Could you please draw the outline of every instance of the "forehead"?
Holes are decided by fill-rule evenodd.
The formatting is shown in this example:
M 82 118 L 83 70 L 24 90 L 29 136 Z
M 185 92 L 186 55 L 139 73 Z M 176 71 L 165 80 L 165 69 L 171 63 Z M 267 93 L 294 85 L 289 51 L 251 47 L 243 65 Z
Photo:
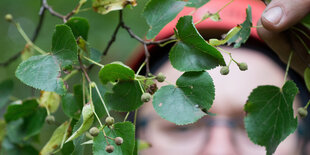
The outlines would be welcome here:
M 254 49 L 250 49 L 242 48 L 236 49 L 225 47 L 225 50 L 232 53 L 232 57 L 238 62 L 246 62 L 248 65 L 248 71 L 240 71 L 237 65 L 232 62 L 230 66 L 230 71 L 228 75 L 224 76 L 220 74 L 220 67 L 208 71 L 213 79 L 215 86 L 215 99 L 212 107 L 210 111 L 219 115 L 232 115 L 235 113 L 239 113 L 243 110 L 243 106 L 246 102 L 247 98 L 253 89 L 260 85 L 273 85 L 281 87 L 283 85 L 284 71 L 276 64 L 272 61 L 266 56 L 258 52 Z M 161 66 L 157 72 L 161 72 L 165 74 L 167 78 L 166 81 L 175 84 L 177 78 L 183 73 L 174 69 L 171 65 L 169 61 L 167 61 Z M 143 108 L 144 110 L 141 111 L 141 115 L 146 114 L 154 113 L 150 103 Z M 227 64 L 230 60 L 229 55 L 225 53 L 223 53 L 224 58 Z M 159 87 L 168 84 L 166 83 L 158 83 Z

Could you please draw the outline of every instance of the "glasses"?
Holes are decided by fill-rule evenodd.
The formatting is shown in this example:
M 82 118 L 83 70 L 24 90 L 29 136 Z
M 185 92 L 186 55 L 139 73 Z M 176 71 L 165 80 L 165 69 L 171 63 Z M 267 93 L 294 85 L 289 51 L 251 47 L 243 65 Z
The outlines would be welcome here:
M 264 153 L 264 149 L 252 143 L 248 138 L 243 123 L 243 116 L 238 117 L 226 118 L 218 116 L 206 116 L 195 123 L 189 125 L 179 126 L 167 121 L 160 118 L 153 118 L 149 117 L 139 118 L 138 123 L 139 130 L 141 130 L 148 138 L 153 146 L 161 147 L 163 150 L 168 149 L 172 151 L 180 152 L 183 154 L 188 154 L 184 152 L 187 152 L 192 155 L 194 150 L 199 150 L 207 145 L 217 137 L 213 136 L 218 136 L 216 140 L 220 140 L 219 143 L 223 142 L 231 144 L 235 148 L 257 150 L 261 150 L 260 152 Z

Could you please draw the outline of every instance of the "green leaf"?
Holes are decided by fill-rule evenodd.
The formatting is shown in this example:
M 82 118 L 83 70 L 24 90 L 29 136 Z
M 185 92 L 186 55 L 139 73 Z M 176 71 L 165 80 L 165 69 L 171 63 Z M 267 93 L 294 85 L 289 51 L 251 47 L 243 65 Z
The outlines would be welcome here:
M 40 152 L 40 154 L 44 155 L 51 154 L 59 147 L 61 146 L 61 145 L 64 141 L 67 136 L 68 132 L 68 130 L 70 123 L 67 121 L 66 121 L 57 128 L 53 133 L 50 139 L 45 145 Z
M 35 56 L 31 57 L 25 61 L 24 61 L 20 64 L 19 65 L 15 73 L 16 77 L 21 80 L 25 84 L 38 89 L 46 91 L 52 91 L 62 95 L 66 92 L 66 89 L 63 81 L 59 76 L 60 68 L 56 61 L 54 57 L 50 55 L 38 55 L 40 56 Z
M 179 12 L 183 9 L 186 4 L 186 2 L 174 0 L 150 0 L 147 4 L 143 12 L 143 15 L 146 20 L 147 24 L 151 27 L 150 28 L 147 34 L 147 39 L 153 39 L 161 30 L 166 25 L 176 17 Z
M 0 130 L 1 128 L 0 133 L 0 145 L 1 147 L 1 143 L 6 135 L 6 124 L 5 120 L 1 119 L 0 120 Z
M 304 72 L 304 78 L 306 85 L 307 88 L 310 93 L 310 68 L 308 67 L 307 67 Z
M 215 48 L 207 43 L 199 33 L 195 27 L 192 20 L 192 16 L 185 16 L 180 18 L 178 23 L 176 27 L 178 31 L 178 36 L 180 41 L 175 44 L 172 48 L 169 54 L 169 58 L 173 67 L 180 71 L 200 71 L 214 68 L 219 65 L 225 65 L 225 62 L 220 52 Z
M 85 142 L 86 138 L 85 134 L 82 134 L 82 135 L 73 140 L 74 149 L 72 153 L 70 154 L 73 155 L 84 155 L 85 146 L 81 144 L 84 142 Z M 76 132 L 80 127 L 83 123 L 83 116 L 81 115 L 80 119 L 75 124 L 73 128 L 73 132 Z M 71 141 L 69 142 L 67 143 L 69 143 L 73 142 Z M 74 124 L 74 122 L 70 123 L 73 124 Z
M 52 42 L 52 52 L 54 56 L 55 56 L 62 68 L 63 68 L 69 65 L 72 65 L 73 63 L 78 61 L 77 54 L 77 44 L 72 31 L 71 31 L 70 27 L 64 24 L 62 25 L 58 25 L 56 26 L 56 30 L 53 35 Z
M 104 102 L 108 104 L 110 108 L 117 111 L 126 112 L 132 111 L 140 107 L 143 103 L 141 100 L 142 91 L 141 90 L 138 81 L 119 81 L 113 88 L 113 92 L 106 92 L 105 96 L 104 97 Z
M 252 23 L 252 14 L 251 7 L 250 4 L 246 10 L 246 15 L 247 13 L 246 19 L 241 25 L 241 30 L 233 37 L 228 41 L 228 44 L 234 43 L 234 48 L 239 48 L 243 42 L 244 44 L 248 39 L 250 35 L 251 31 Z
M 21 102 L 23 101 L 18 101 L 14 102 L 8 106 L 5 114 L 4 115 L 5 121 L 8 122 L 19 119 L 20 118 L 25 117 L 30 115 L 36 111 L 38 107 L 38 102 L 34 99 L 30 99 L 32 100 L 28 100 Z
M 77 38 L 81 36 L 83 39 L 87 40 L 88 36 L 89 28 L 89 24 L 86 18 L 80 17 L 71 17 L 73 18 L 69 18 L 71 19 L 67 21 L 66 25 L 68 25 L 71 29 L 75 37 L 76 38 Z
M 61 150 L 62 155 L 69 155 L 73 152 L 74 148 L 74 145 L 72 141 L 64 144 L 62 149 Z
M 8 102 L 10 97 L 13 90 L 14 84 L 12 80 L 10 79 L 9 79 L 2 81 L 0 84 L 0 109 Z
M 90 48 L 90 58 L 96 62 L 98 62 L 98 64 L 101 60 L 101 55 L 102 55 L 100 51 L 99 50 L 94 48 Z
M 2 144 L 1 150 L 0 154 L 3 153 L 3 155 L 38 155 L 39 153 L 34 147 L 28 144 L 24 144 L 22 145 L 14 144 L 11 140 L 10 142 L 9 138 L 5 138 Z
M 293 81 L 287 81 L 284 85 L 282 89 L 275 86 L 260 86 L 254 89 L 248 98 L 248 100 L 243 109 L 247 112 L 247 116 L 244 118 L 245 126 L 246 130 L 250 139 L 256 144 L 266 147 L 267 153 L 268 155 L 274 153 L 277 147 L 287 136 L 295 131 L 297 127 L 297 118 L 294 118 L 293 103 L 295 96 L 298 92 L 298 89 Z
M 92 6 L 95 12 L 99 13 L 100 14 L 106 14 L 112 11 L 121 10 L 126 7 L 126 6 L 130 4 L 130 5 L 135 6 L 137 5 L 136 0 L 93 0 L 93 2 Z
M 78 120 L 80 115 L 80 108 L 73 94 L 67 93 L 66 95 L 62 97 L 62 108 L 64 112 L 68 117 L 73 118 Z
M 209 44 L 212 46 L 219 46 L 224 44 L 233 37 L 241 30 L 241 26 L 239 25 L 233 28 L 226 34 L 224 39 L 220 40 L 216 39 L 211 39 L 209 40 Z
M 56 112 L 59 106 L 60 102 L 60 96 L 57 94 L 53 92 L 50 92 L 44 91 L 40 93 L 42 94 L 41 95 L 39 101 L 40 106 L 47 108 L 51 113 L 52 113 Z
M 7 124 L 7 136 L 9 140 L 13 143 L 18 144 L 23 142 L 23 138 L 25 134 L 25 132 L 23 126 L 24 120 L 22 119 L 17 119 L 19 120 L 12 121 Z
M 210 1 L 211 0 L 188 0 L 187 3 L 187 5 L 185 6 L 189 7 L 200 8 L 201 7 Z
M 73 89 L 74 93 L 74 96 L 81 110 L 82 110 L 84 102 L 83 104 L 83 86 L 79 84 L 80 85 L 75 85 Z
M 155 110 L 162 118 L 174 123 L 178 125 L 183 125 L 193 123 L 206 114 L 200 109 L 209 110 L 212 106 L 215 95 L 215 90 L 212 78 L 207 72 L 186 72 L 176 81 L 176 86 L 170 85 L 164 86 L 159 89 L 155 94 L 153 100 L 153 106 Z
M 25 132 L 24 140 L 25 139 L 27 139 L 35 135 L 39 134 L 45 122 L 45 119 L 47 115 L 47 112 L 45 108 L 41 107 L 39 107 L 33 114 L 29 116 L 24 118 L 24 122 L 23 129 Z
M 66 140 L 66 143 L 72 140 L 73 140 L 81 135 L 86 131 L 92 126 L 94 120 L 94 116 L 92 104 L 87 104 L 83 107 L 82 114 L 83 122 L 79 128 Z
M 107 84 L 109 82 L 123 81 L 127 81 L 134 80 L 135 74 L 133 70 L 129 67 L 120 62 L 113 62 L 113 63 L 105 65 L 100 71 L 99 73 L 99 77 L 101 81 L 103 84 Z
M 116 145 L 114 141 L 110 139 L 108 139 L 109 144 L 113 145 L 115 150 L 111 153 L 107 153 L 104 148 L 107 146 L 107 143 L 102 131 L 98 136 L 94 137 L 93 144 L 93 154 L 96 155 L 132 155 L 134 150 L 135 140 L 135 128 L 133 124 L 129 122 L 123 122 L 121 123 L 115 123 L 113 131 L 106 127 L 105 130 L 107 136 L 114 138 L 117 137 L 122 137 L 124 141 L 122 145 L 120 146 Z

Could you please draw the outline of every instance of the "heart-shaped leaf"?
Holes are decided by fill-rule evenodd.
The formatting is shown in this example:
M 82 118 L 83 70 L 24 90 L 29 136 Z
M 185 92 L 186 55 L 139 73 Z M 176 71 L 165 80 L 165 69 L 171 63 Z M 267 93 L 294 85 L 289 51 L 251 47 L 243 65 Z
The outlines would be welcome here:
M 183 125 L 193 123 L 206 114 L 200 109 L 208 110 L 212 106 L 215 95 L 215 90 L 212 78 L 207 72 L 186 72 L 176 81 L 176 86 L 170 85 L 164 86 L 159 89 L 155 94 L 153 100 L 153 106 L 155 110 L 162 118 L 179 125 Z

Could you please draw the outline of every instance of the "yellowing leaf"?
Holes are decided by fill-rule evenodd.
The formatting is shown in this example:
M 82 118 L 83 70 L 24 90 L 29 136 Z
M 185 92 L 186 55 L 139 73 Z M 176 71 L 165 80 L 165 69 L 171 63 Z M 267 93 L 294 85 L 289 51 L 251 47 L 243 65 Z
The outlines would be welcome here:
M 70 123 L 67 121 L 66 121 L 55 130 L 49 141 L 48 141 L 40 152 L 40 155 L 48 155 L 53 153 L 57 148 L 63 144 L 63 142 L 67 136 L 68 132 L 67 133 Z
M 112 11 L 118 10 L 122 10 L 124 8 L 129 4 L 133 6 L 135 6 L 137 5 L 136 0 L 94 0 L 92 6 L 95 12 L 102 14 L 106 14 Z
M 310 68 L 309 67 L 305 69 L 307 70 L 304 71 L 304 78 L 306 85 L 307 88 L 310 93 Z
M 87 104 L 85 105 L 84 106 L 82 112 L 82 116 L 83 122 L 81 126 L 67 139 L 66 143 L 78 137 L 84 133 L 86 131 L 92 126 L 94 120 L 94 116 L 93 109 L 94 108 L 92 104 Z
M 58 109 L 60 101 L 60 96 L 57 94 L 53 92 L 42 91 L 41 96 L 39 101 L 40 105 L 41 106 L 46 107 L 49 111 L 49 112 L 53 113 Z
M 24 61 L 28 59 L 29 58 L 34 55 L 34 51 L 32 46 L 30 44 L 26 44 L 24 48 L 21 53 L 21 59 Z

